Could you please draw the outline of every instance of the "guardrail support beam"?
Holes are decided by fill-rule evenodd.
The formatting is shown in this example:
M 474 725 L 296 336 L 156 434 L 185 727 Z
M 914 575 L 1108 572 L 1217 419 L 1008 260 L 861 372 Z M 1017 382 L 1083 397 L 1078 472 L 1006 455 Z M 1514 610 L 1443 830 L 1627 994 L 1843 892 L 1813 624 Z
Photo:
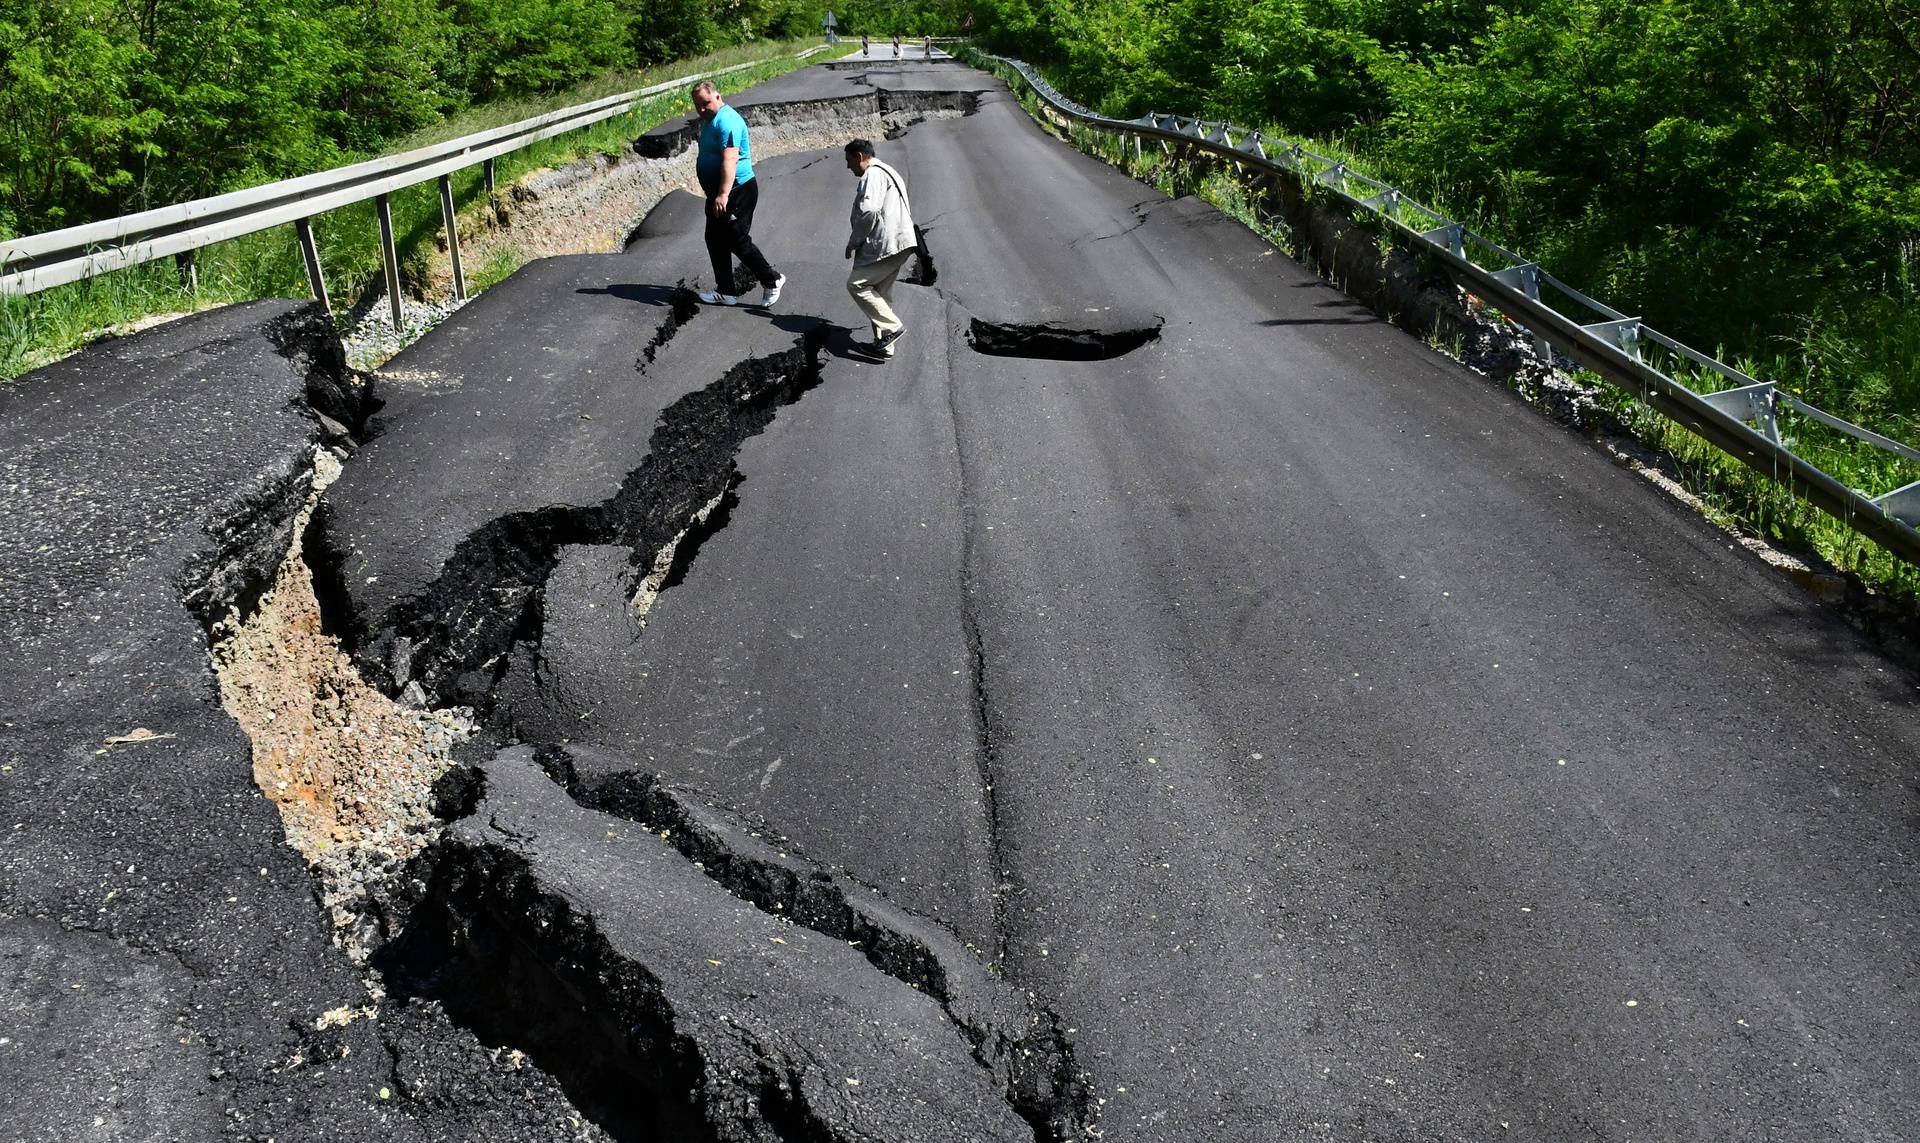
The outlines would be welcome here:
M 1419 236 L 1440 245 L 1444 245 L 1456 257 L 1465 259 L 1463 226 L 1456 222 L 1449 222 L 1438 227 L 1419 232 Z
M 332 312 L 313 229 L 309 217 L 295 220 L 295 228 L 308 276 L 311 295 L 331 317 Z
M 386 282 L 389 299 L 392 325 L 398 331 L 403 325 L 403 316 L 400 295 L 399 263 L 395 244 L 389 195 L 381 194 L 374 199 L 378 218 Z
M 1616 348 L 1636 362 L 1642 361 L 1639 345 L 1639 336 L 1641 321 L 1640 317 L 1628 317 L 1615 320 L 1581 325 L 1583 331 L 1603 338 Z
M 1910 525 L 1920 527 L 1920 482 L 1916 482 L 1874 499 L 1874 503 L 1881 507 L 1887 514 Z
M 1537 263 L 1523 263 L 1523 264 L 1492 272 L 1489 277 L 1519 292 L 1524 296 L 1535 301 L 1540 300 L 1540 269 Z M 1544 362 L 1552 364 L 1552 350 L 1550 342 L 1542 335 L 1536 331 L 1529 330 L 1533 335 L 1537 355 Z M 1529 329 L 1524 324 L 1516 322 L 1524 329 Z
M 1775 412 L 1776 386 L 1771 382 L 1760 382 L 1752 385 L 1717 392 L 1697 394 L 1703 402 L 1736 419 L 1754 424 L 1771 443 L 1781 444 Z
M 443 219 L 451 265 L 456 300 L 466 300 L 467 294 L 460 251 L 456 216 L 450 175 L 442 175 L 438 180 Z

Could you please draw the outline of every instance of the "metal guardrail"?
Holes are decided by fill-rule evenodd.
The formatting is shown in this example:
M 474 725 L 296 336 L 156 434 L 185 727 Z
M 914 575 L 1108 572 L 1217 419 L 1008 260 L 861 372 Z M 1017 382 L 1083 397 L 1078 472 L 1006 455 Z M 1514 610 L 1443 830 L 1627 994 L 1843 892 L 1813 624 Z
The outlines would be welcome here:
M 454 214 L 451 175 L 477 163 L 483 164 L 486 188 L 494 188 L 494 159 L 532 143 L 624 114 L 642 101 L 684 85 L 758 66 L 756 62 L 674 79 L 410 151 L 251 188 L 0 243 L 0 295 L 24 295 L 169 256 L 189 255 L 201 247 L 290 223 L 295 226 L 313 297 L 331 310 L 312 227 L 314 216 L 369 199 L 375 201 L 393 325 L 401 325 L 399 276 L 389 197 L 390 192 L 437 179 L 457 298 L 467 297 Z M 796 54 L 801 60 L 826 49 L 819 45 Z
M 1053 109 L 1067 118 L 1134 137 L 1137 155 L 1143 138 L 1214 154 L 1235 163 L 1286 176 L 1374 214 L 1418 248 L 1440 260 L 1483 299 L 1531 331 L 1542 356 L 1551 361 L 1549 346 L 1636 396 L 1713 445 L 1909 561 L 1920 564 L 1920 480 L 1877 495 L 1850 487 L 1793 451 L 1778 429 L 1782 414 L 1797 414 L 1893 455 L 1920 464 L 1919 450 L 1820 410 L 1770 382 L 1760 381 L 1572 288 L 1534 262 L 1479 235 L 1384 183 L 1349 169 L 1344 162 L 1306 151 L 1300 144 L 1225 123 L 1157 113 L 1126 121 L 1102 116 L 1067 99 L 1024 61 L 975 52 L 980 58 L 1012 68 Z M 1648 346 L 1721 377 L 1733 387 L 1711 392 L 1696 391 L 1646 360 Z M 1599 320 L 1570 316 L 1542 299 L 1548 291 Z M 1475 257 L 1499 261 L 1499 266 L 1482 265 Z

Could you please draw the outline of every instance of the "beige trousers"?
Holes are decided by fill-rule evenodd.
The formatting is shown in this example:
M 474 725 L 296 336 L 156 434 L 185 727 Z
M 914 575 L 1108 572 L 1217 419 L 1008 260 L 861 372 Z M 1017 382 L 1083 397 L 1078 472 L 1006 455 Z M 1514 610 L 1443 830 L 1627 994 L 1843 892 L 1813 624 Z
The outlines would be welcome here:
M 847 287 L 855 302 L 871 322 L 876 339 L 882 334 L 900 329 L 904 326 L 891 307 L 889 299 L 896 281 L 916 252 L 912 247 L 872 263 L 855 265 L 848 278 Z

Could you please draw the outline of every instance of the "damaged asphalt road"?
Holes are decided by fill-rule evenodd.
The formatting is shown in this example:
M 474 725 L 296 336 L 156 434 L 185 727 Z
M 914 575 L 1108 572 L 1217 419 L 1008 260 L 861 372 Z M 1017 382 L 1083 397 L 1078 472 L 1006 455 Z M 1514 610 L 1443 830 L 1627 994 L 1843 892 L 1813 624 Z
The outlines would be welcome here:
M 1351 302 L 1202 202 L 1165 200 L 1042 134 L 998 83 L 953 64 L 795 72 L 736 101 L 766 116 L 852 99 L 960 97 L 970 115 L 920 122 L 881 149 L 908 176 L 938 271 L 895 293 L 909 332 L 887 364 L 860 355 L 837 242 L 851 180 L 819 155 L 770 158 L 755 235 L 790 281 L 779 311 L 690 309 L 681 290 L 706 274 L 697 198 L 670 195 L 621 254 L 544 259 L 487 292 L 382 370 L 369 411 L 290 305 L 218 312 L 94 349 L 91 363 L 0 396 L 0 431 L 53 440 L 60 398 L 120 425 L 114 378 L 162 451 L 111 433 L 7 462 L 4 495 L 37 506 L 43 476 L 135 471 L 156 496 L 73 530 L 117 539 L 68 551 L 56 510 L 0 588 L 23 659 L 0 694 L 10 740 L 0 787 L 24 824 L 0 842 L 0 931 L 10 1000 L 0 1070 L 68 1095 L 7 1106 L 39 1138 L 116 1114 L 160 1137 L 338 1138 L 1075 1139 L 1901 1138 L 1920 1116 L 1915 1037 L 1915 682 L 1697 518 L 1518 403 Z M 244 740 L 206 698 L 204 615 L 259 590 L 304 487 L 300 455 L 333 432 L 318 410 L 359 439 L 308 536 L 326 611 L 368 679 L 409 702 L 475 704 L 489 731 L 439 791 L 447 832 L 391 896 L 380 1019 L 316 1027 L 363 986 L 323 931 L 302 870 L 247 776 Z M 179 736 L 92 754 L 130 724 Z M 132 1029 L 146 1056 L 114 1056 L 113 1030 Z
M 536 1069 L 506 1068 L 430 1003 L 361 1020 L 369 991 L 329 933 L 307 866 L 287 843 L 276 810 L 254 784 L 248 739 L 223 710 L 207 652 L 209 624 L 258 597 L 287 551 L 291 525 L 312 484 L 313 452 L 359 429 L 367 402 L 324 315 L 308 304 L 265 302 L 214 310 L 91 348 L 0 390 L 0 511 L 10 539 L 0 582 L 0 626 L 10 652 L 0 686 L 0 1139 L 71 1140 L 590 1138 L 557 1085 Z

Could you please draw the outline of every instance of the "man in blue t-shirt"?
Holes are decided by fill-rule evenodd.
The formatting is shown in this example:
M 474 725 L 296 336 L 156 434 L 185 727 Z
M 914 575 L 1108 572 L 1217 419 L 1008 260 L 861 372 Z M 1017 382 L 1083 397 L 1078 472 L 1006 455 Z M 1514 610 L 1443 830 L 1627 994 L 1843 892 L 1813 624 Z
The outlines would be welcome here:
M 765 289 L 760 304 L 769 308 L 778 301 L 786 277 L 776 272 L 751 239 L 750 232 L 759 186 L 752 169 L 747 126 L 741 114 L 725 104 L 713 83 L 703 80 L 692 89 L 692 101 L 701 121 L 696 166 L 698 179 L 707 200 L 705 238 L 714 273 L 714 289 L 697 295 L 704 304 L 737 305 L 741 301 L 736 290 L 733 259 L 736 254 Z

